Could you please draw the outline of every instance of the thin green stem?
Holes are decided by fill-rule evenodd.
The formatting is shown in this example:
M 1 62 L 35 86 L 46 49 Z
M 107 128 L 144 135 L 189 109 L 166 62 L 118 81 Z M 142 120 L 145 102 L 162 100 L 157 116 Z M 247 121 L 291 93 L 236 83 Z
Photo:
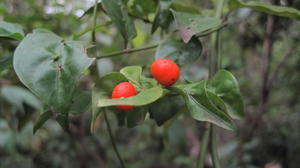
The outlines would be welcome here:
M 95 32 L 96 26 L 97 13 L 98 1 L 99 0 L 95 0 L 95 3 L 93 13 L 93 25 L 92 38 L 92 42 L 96 42 L 96 32 L 95 34 L 96 30 Z
M 205 162 L 205 158 L 207 150 L 207 148 L 209 140 L 210 129 L 210 125 L 208 123 L 208 127 L 205 130 L 202 140 L 199 153 L 197 163 L 197 168 L 204 168 Z
M 211 53 L 209 61 L 209 76 L 212 77 L 218 70 L 222 68 L 221 41 L 220 30 L 218 30 L 218 31 L 212 34 L 211 41 Z M 220 164 L 217 147 L 216 133 L 216 129 L 214 125 L 210 126 L 212 127 L 210 131 L 211 132 L 210 137 L 211 135 L 211 150 L 213 166 L 215 168 L 220 168 Z M 225 1 L 226 0 L 219 0 L 217 7 L 216 13 L 216 17 L 219 18 L 223 17 L 222 16 L 222 11 Z
M 122 168 L 126 168 L 125 167 L 124 161 L 123 161 L 119 152 L 116 145 L 111 129 L 109 121 L 105 110 L 103 113 L 104 114 L 104 118 L 106 123 L 109 134 L 113 148 L 119 161 Z
M 220 164 L 218 153 L 217 147 L 216 132 L 216 126 L 212 125 L 211 132 L 211 144 L 212 160 L 214 168 L 219 168 L 221 167 Z
M 119 55 L 132 53 L 146 50 L 155 48 L 159 45 L 157 44 L 155 44 L 153 45 L 139 48 L 127 49 L 119 51 L 106 54 L 95 57 L 98 59 L 104 58 L 111 57 Z

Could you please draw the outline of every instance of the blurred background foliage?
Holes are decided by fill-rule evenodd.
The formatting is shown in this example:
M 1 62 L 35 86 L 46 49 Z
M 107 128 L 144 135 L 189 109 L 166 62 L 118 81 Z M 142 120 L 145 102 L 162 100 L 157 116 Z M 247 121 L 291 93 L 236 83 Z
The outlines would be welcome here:
M 289 19 L 270 16 L 244 8 L 231 13 L 228 17 L 228 25 L 222 31 L 223 53 L 223 67 L 233 72 L 238 79 L 240 83 L 246 109 L 246 120 L 237 122 L 238 130 L 234 132 L 219 129 L 218 134 L 219 149 L 222 167 L 271 168 L 298 168 L 300 164 L 300 56 L 300 22 Z M 47 168 L 69 168 L 120 167 L 114 154 L 105 125 L 100 118 L 96 123 L 96 132 L 92 135 L 89 130 L 91 115 L 89 109 L 78 116 L 71 116 L 71 134 L 65 133 L 55 121 L 49 120 L 37 133 L 33 134 L 33 124 L 42 108 L 42 103 L 24 87 L 18 79 L 12 67 L 12 58 L 13 52 L 18 43 L 12 39 L 0 38 L 0 168 L 28 167 Z M 154 120 L 148 119 L 143 123 L 133 128 L 118 127 L 116 117 L 109 115 L 119 150 L 129 168 L 168 168 L 195 167 L 198 152 L 203 131 L 204 124 L 184 115 L 174 121 L 170 121 L 158 128 Z M 91 41 L 91 33 L 85 31 L 92 28 L 92 10 L 95 0 L 0 0 L 0 20 L 18 23 L 24 28 L 26 34 L 37 28 L 46 28 L 66 38 L 78 37 L 82 35 L 79 40 Z M 137 37 L 130 42 L 131 47 L 139 47 L 151 44 L 155 44 L 174 30 L 173 18 L 168 18 L 170 24 L 162 25 L 168 33 L 164 33 L 159 27 L 152 35 L 152 26 L 159 2 L 155 0 L 128 0 L 127 4 L 130 15 L 135 19 L 134 23 L 137 29 Z M 93 79 L 113 71 L 118 71 L 126 65 L 142 65 L 147 72 L 150 62 L 154 60 L 155 50 L 147 51 L 98 60 L 85 74 L 81 79 L 82 87 L 90 90 Z M 124 42 L 115 25 L 111 24 L 110 20 L 100 9 L 97 16 L 96 47 L 89 50 L 89 54 L 95 56 L 124 49 Z M 202 37 L 203 53 L 201 59 L 191 65 L 182 69 L 184 80 L 198 80 L 206 78 L 208 74 L 207 63 L 210 44 L 209 37 Z M 199 11 L 204 15 L 212 15 L 215 9 L 214 4 L 217 0 L 179 0 L 174 2 L 188 6 L 185 10 Z M 271 2 L 300 9 L 300 0 L 282 0 Z M 270 31 L 267 27 L 271 18 L 274 22 Z M 211 160 L 207 157 L 206 166 L 211 168 Z M 229 7 L 225 6 L 224 13 L 229 11 Z

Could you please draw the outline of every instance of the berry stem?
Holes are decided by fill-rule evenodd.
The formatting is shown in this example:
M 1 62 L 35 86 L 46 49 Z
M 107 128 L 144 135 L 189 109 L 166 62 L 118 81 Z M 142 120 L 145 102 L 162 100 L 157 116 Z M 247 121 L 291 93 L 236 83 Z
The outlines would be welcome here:
M 113 148 L 119 161 L 122 168 L 126 168 L 125 167 L 124 161 L 123 161 L 116 145 L 114 137 L 112 133 L 109 121 L 105 110 L 103 112 L 105 121 L 107 126 L 107 128 L 111 141 Z
M 95 57 L 98 59 L 104 58 L 111 57 L 119 55 L 132 53 L 146 50 L 155 48 L 159 45 L 157 44 L 153 44 L 155 45 L 152 45 L 144 47 L 139 48 L 127 49 L 119 51 L 106 54 Z

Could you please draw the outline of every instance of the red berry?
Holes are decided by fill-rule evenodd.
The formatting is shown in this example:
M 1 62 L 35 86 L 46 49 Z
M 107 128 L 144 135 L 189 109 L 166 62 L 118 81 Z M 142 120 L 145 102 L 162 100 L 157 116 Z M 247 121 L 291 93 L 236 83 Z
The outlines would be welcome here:
M 170 86 L 174 84 L 178 79 L 180 75 L 180 69 L 176 63 L 169 59 L 162 58 L 153 62 L 151 66 L 151 73 L 157 81 L 161 84 L 165 86 Z
M 115 87 L 112 92 L 112 99 L 120 98 L 124 98 L 134 96 L 136 95 L 136 90 L 133 84 L 132 84 L 128 82 L 124 82 L 120 83 L 116 86 Z M 135 106 L 127 105 L 116 105 L 117 108 L 124 111 L 128 111 L 133 109 L 134 107 Z

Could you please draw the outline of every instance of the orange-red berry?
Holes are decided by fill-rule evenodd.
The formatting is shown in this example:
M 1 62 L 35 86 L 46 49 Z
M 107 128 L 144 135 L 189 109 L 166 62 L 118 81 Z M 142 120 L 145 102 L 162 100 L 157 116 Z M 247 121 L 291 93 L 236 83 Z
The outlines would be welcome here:
M 151 66 L 151 73 L 152 75 L 158 82 L 159 83 L 165 86 L 170 86 L 174 84 L 179 79 L 180 73 L 180 69 L 176 63 L 169 59 L 162 58 L 153 62 Z
M 132 84 L 128 82 L 124 82 L 120 83 L 116 86 L 115 87 L 112 92 L 112 99 L 120 98 L 124 98 L 134 96 L 136 95 L 136 90 L 133 84 Z M 134 107 L 135 106 L 127 105 L 116 105 L 117 108 L 124 111 L 128 111 L 133 109 Z

